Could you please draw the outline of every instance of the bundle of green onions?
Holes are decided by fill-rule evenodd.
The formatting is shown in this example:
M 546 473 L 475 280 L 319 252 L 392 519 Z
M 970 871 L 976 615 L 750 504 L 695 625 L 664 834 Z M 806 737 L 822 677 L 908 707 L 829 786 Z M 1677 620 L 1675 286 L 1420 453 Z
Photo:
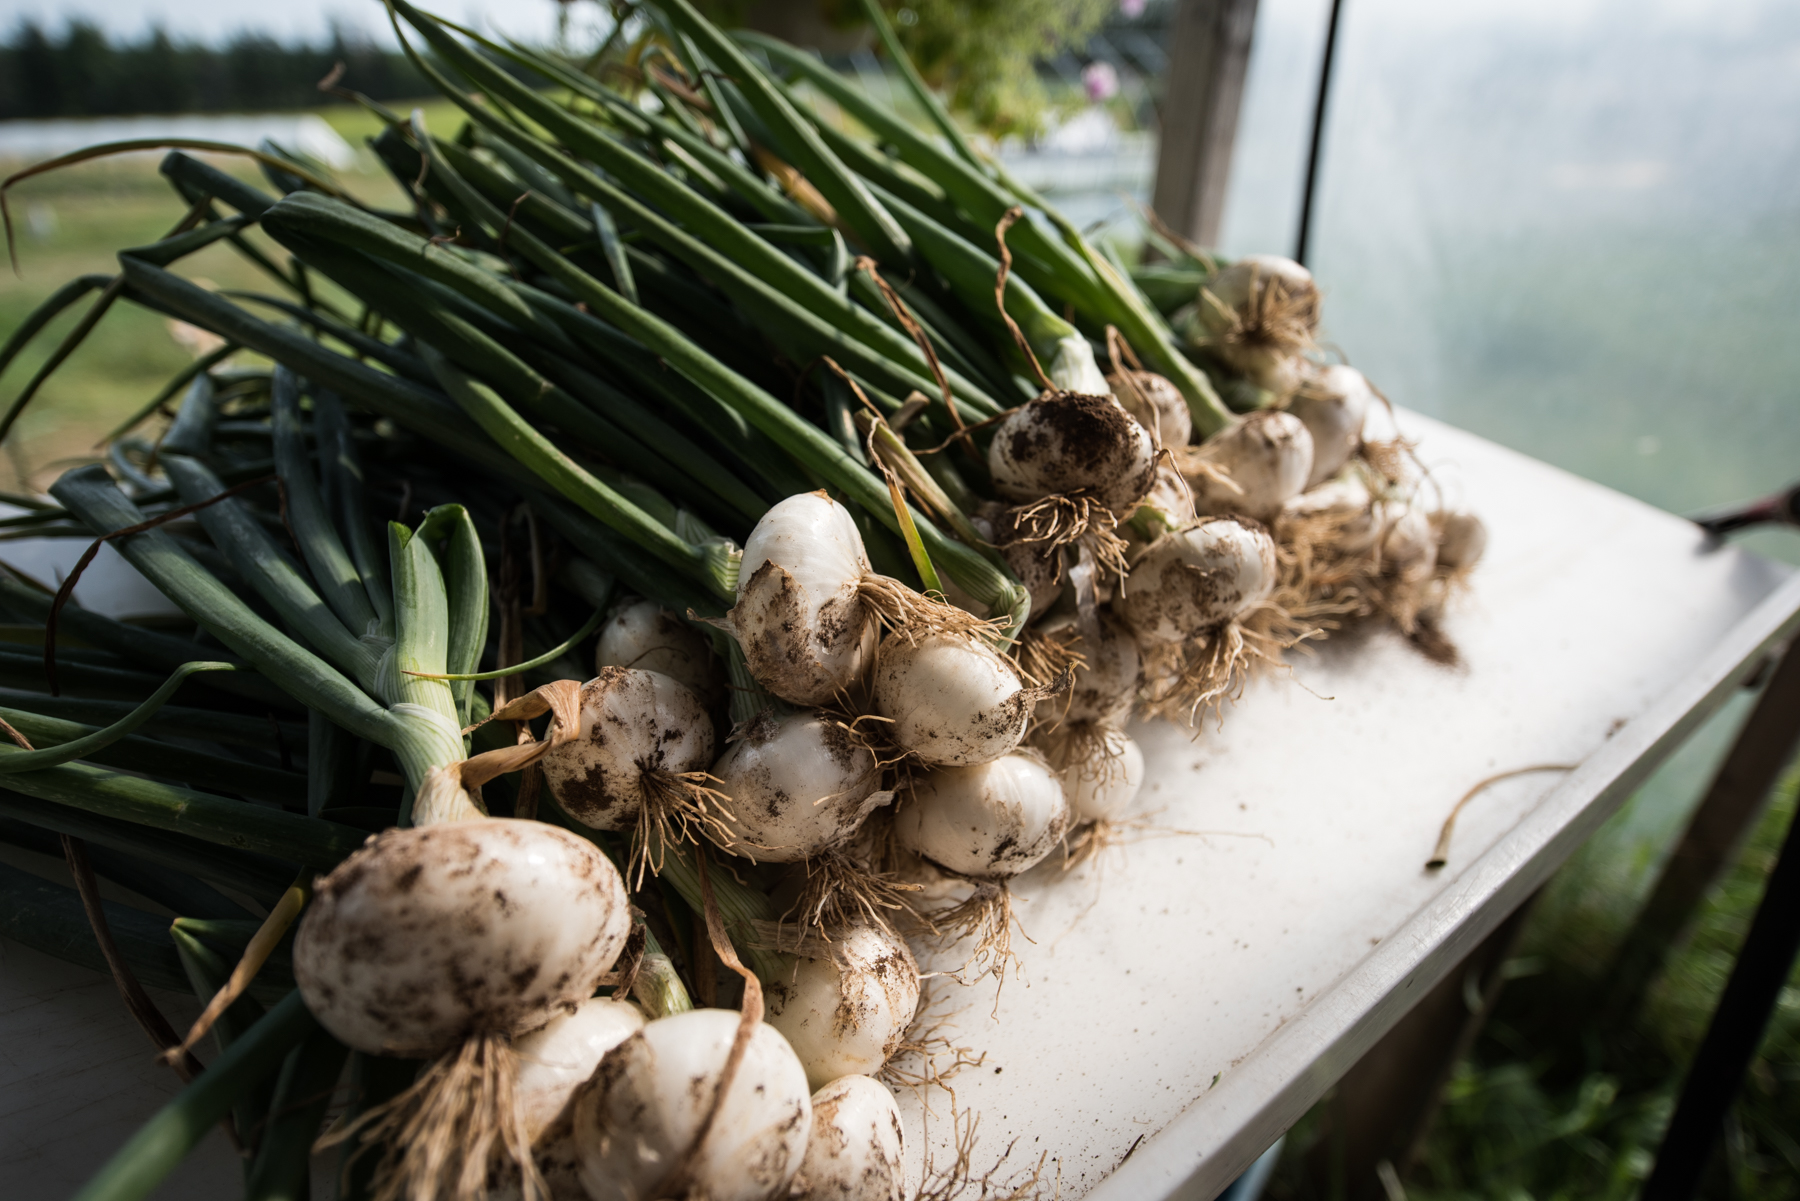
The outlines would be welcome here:
M 921 1007 L 917 944 L 1003 969 L 1011 920 L 1006 883 L 1056 852 L 1101 846 L 1142 783 L 1143 759 L 1124 727 L 1134 713 L 1193 719 L 1328 622 L 1380 613 L 1425 632 L 1482 548 L 1479 521 L 1413 504 L 1403 454 L 1361 437 L 1373 389 L 1314 349 L 1318 297 L 1303 269 L 1281 260 L 1219 261 L 1165 241 L 1172 262 L 1136 278 L 964 140 L 867 8 L 941 137 L 925 136 L 792 46 L 714 28 L 685 0 L 653 3 L 623 91 L 558 58 L 477 35 L 394 0 L 394 23 L 418 66 L 469 118 L 449 140 L 396 113 L 373 145 L 414 208 L 376 213 L 274 148 L 253 152 L 279 197 L 177 150 L 161 168 L 189 208 L 169 236 L 58 292 L 0 351 L 0 372 L 55 314 L 98 288 L 89 313 L 0 420 L 0 435 L 111 303 L 124 298 L 224 339 L 112 438 L 107 465 L 72 470 L 13 522 L 13 535 L 103 536 L 192 620 L 185 635 L 153 634 L 86 612 L 15 573 L 0 579 L 0 607 L 41 634 L 45 660 L 6 654 L 0 837 L 35 849 L 62 833 L 81 896 L 7 872 L 9 935 L 110 966 L 171 1063 L 193 1074 L 192 1046 L 210 1030 L 222 1053 L 88 1185 L 83 1198 L 142 1197 L 214 1122 L 226 1120 L 248 1156 L 250 1197 L 301 1196 L 314 1143 L 343 1146 L 345 1197 L 900 1197 L 905 1181 L 890 1073 Z M 184 256 L 223 240 L 263 268 L 287 296 L 212 292 L 171 269 Z M 180 1040 L 134 984 L 193 986 L 209 1008 Z M 180 914 L 170 933 L 92 891 L 95 870 Z M 132 431 L 177 394 L 180 408 L 155 442 Z M 858 139 L 824 114 L 835 106 L 875 135 Z M 244 350 L 273 368 L 223 366 Z M 348 1060 L 349 1107 L 331 1103 Z

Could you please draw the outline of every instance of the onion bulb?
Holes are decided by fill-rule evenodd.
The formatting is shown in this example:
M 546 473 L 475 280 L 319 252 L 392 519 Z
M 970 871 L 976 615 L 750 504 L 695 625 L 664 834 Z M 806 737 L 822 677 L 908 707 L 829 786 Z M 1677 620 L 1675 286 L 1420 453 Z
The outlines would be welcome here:
M 1402 579 L 1419 580 L 1431 575 L 1436 565 L 1438 549 L 1436 539 L 1427 515 L 1416 506 L 1401 506 L 1388 525 L 1382 539 L 1381 547 L 1384 566 Z
M 598 638 L 595 659 L 596 671 L 611 666 L 657 672 L 679 681 L 709 706 L 722 692 L 720 677 L 706 637 L 678 615 L 649 601 L 639 600 L 623 606 L 609 617 Z
M 799 1178 L 807 1187 L 803 1201 L 901 1201 L 904 1194 L 903 1129 L 897 1105 L 887 1087 L 865 1075 L 848 1075 L 825 1085 L 812 1095 L 813 1124 Z
M 1166 533 L 1149 546 L 1134 563 L 1123 603 L 1125 617 L 1142 643 L 1167 644 L 1179 643 L 1202 630 L 1240 616 L 1267 598 L 1278 581 L 1274 542 L 1260 526 L 1230 518 L 1205 519 L 1185 530 Z
M 608 666 L 580 687 L 580 729 L 570 740 L 548 751 L 541 761 L 545 780 L 562 807 L 584 825 L 603 830 L 635 829 L 647 813 L 654 821 L 658 808 L 683 775 L 704 771 L 712 759 L 714 732 L 711 719 L 694 692 L 670 677 L 657 672 Z
M 744 547 L 735 605 L 729 616 L 754 678 L 780 698 L 799 705 L 821 705 L 859 680 L 874 654 L 878 625 L 860 593 L 865 579 L 872 574 L 862 539 L 848 510 L 821 492 L 792 495 L 770 508 L 757 523 Z
M 988 464 L 998 493 L 1013 501 L 1035 501 L 1051 496 L 1083 495 L 1113 513 L 1126 512 L 1151 488 L 1157 458 L 1150 434 L 1109 396 L 1047 391 L 1002 419 L 988 450 Z
M 1472 513 L 1456 511 L 1433 513 L 1430 520 L 1437 538 L 1436 565 L 1452 570 L 1461 570 L 1474 567 L 1484 555 L 1487 542 L 1487 530 L 1481 519 Z
M 1121 406 L 1157 438 L 1157 444 L 1164 447 L 1186 446 L 1192 437 L 1192 417 L 1185 398 L 1167 378 L 1152 372 L 1127 369 L 1120 373 L 1106 377 L 1108 385 Z
M 900 846 L 954 873 L 981 880 L 1000 880 L 1028 870 L 1054 849 L 1068 826 L 1069 811 L 1060 781 L 1041 756 L 1029 751 L 1015 751 L 993 761 L 969 766 L 938 768 L 923 774 L 913 782 L 912 793 L 896 810 L 893 832 Z
M 560 1014 L 540 1028 L 513 1041 L 519 1064 L 513 1087 L 523 1109 L 529 1136 L 535 1141 L 559 1114 L 577 1087 L 590 1077 L 603 1055 L 646 1024 L 643 1012 L 632 1002 L 593 996 L 572 1012 Z
M 881 773 L 869 745 L 842 723 L 817 713 L 803 712 L 779 718 L 766 712 L 751 720 L 712 770 L 721 791 L 731 798 L 729 813 L 721 819 L 730 832 L 733 852 L 758 862 L 791 862 L 841 847 L 852 840 L 871 811 L 891 800 L 891 793 L 878 791 Z
M 1102 612 L 1092 627 L 1084 629 L 1073 615 L 1061 615 L 1043 622 L 1032 632 L 1037 636 L 1062 642 L 1081 655 L 1082 663 L 1074 669 L 1071 687 L 1063 695 L 1047 697 L 1037 703 L 1035 721 L 1046 724 L 1094 722 L 1119 725 L 1130 717 L 1139 669 L 1139 655 L 1130 631 L 1116 616 Z
M 321 881 L 294 943 L 294 974 L 310 1011 L 339 1041 L 366 1054 L 434 1057 L 475 1032 L 526 1033 L 581 1005 L 620 954 L 629 931 L 629 907 L 619 873 L 592 843 L 554 825 L 507 819 L 484 819 L 388 830 L 374 836 Z
M 1300 264 L 1280 256 L 1252 255 L 1226 266 L 1208 279 L 1192 312 L 1189 334 L 1257 386 L 1286 397 L 1300 381 L 1301 354 L 1311 343 L 1319 321 L 1320 296 L 1310 272 Z
M 914 641 L 891 637 L 883 647 L 874 679 L 873 698 L 877 714 L 890 720 L 889 735 L 893 741 L 928 765 L 964 765 L 992 761 L 1018 746 L 1037 696 L 1022 684 L 1012 664 L 974 636 L 944 633 L 925 636 Z
M 1361 445 L 1363 425 L 1375 394 L 1361 372 L 1347 365 L 1332 365 L 1310 371 L 1286 410 L 1300 419 L 1310 433 L 1313 451 L 1312 466 L 1304 488 L 1311 489 L 1332 478 L 1346 465 Z
M 1265 522 L 1273 519 L 1285 502 L 1304 491 L 1312 470 L 1313 449 L 1311 432 L 1296 415 L 1278 410 L 1267 410 L 1249 415 L 1180 457 L 1181 472 L 1193 491 L 1197 511 L 1203 514 L 1242 514 Z
M 593 1201 L 641 1201 L 686 1163 L 686 1195 L 717 1201 L 768 1201 L 784 1195 L 803 1158 L 813 1115 L 805 1073 L 784 1037 L 773 1026 L 758 1022 L 702 1145 L 693 1145 L 710 1108 L 738 1030 L 741 1015 L 728 1010 L 700 1009 L 650 1022 L 609 1053 L 574 1098 L 573 1139 L 580 1161 L 580 1179 Z
M 1102 741 L 1100 752 L 1077 757 L 1061 771 L 1061 780 L 1073 821 L 1116 821 L 1135 798 L 1143 784 L 1145 767 L 1142 751 L 1136 741 L 1117 728 L 1103 727 L 1096 732 Z
M 768 987 L 767 1022 L 785 1035 L 814 1088 L 845 1074 L 875 1074 L 898 1049 L 917 1011 L 920 989 L 919 969 L 905 941 L 892 931 L 872 925 L 859 925 L 830 933 L 829 942 L 817 940 L 828 953 L 824 958 L 799 958 L 790 978 L 774 980 Z

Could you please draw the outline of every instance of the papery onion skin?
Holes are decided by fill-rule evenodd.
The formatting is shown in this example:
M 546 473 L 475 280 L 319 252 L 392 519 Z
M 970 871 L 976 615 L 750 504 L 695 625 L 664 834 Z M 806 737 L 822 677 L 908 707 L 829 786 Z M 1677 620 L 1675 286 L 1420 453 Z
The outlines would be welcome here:
M 887 1087 L 866 1075 L 848 1075 L 826 1084 L 812 1095 L 813 1124 L 799 1178 L 808 1186 L 800 1201 L 900 1201 L 904 1195 L 903 1128 L 897 1105 Z
M 831 932 L 828 958 L 799 958 L 791 975 L 769 983 L 767 1021 L 786 1036 L 805 1069 L 810 1084 L 816 1088 L 842 1075 L 877 1073 L 899 1047 L 916 1013 L 920 991 L 919 969 L 904 940 L 891 931 L 866 925 Z
M 998 880 L 1026 871 L 1054 850 L 1068 826 L 1069 811 L 1060 781 L 1041 756 L 1029 751 L 1016 751 L 992 762 L 966 767 L 939 768 L 916 777 L 911 795 L 900 804 L 895 815 L 894 835 L 901 846 L 953 872 L 977 879 Z
M 581 1181 L 594 1201 L 642 1201 L 691 1151 L 739 1027 L 738 1012 L 703 1008 L 653 1021 L 611 1051 L 574 1099 L 573 1139 L 579 1156 Z M 813 1115 L 804 1070 L 783 1036 L 768 1023 L 758 1023 L 689 1178 L 690 1193 L 716 1201 L 771 1201 L 784 1195 L 802 1161 Z
M 610 666 L 582 685 L 580 729 L 573 739 L 549 752 L 541 761 L 546 783 L 568 814 L 591 828 L 610 830 L 633 829 L 646 799 L 645 772 L 685 773 L 705 770 L 713 758 L 714 734 L 712 720 L 698 698 L 682 684 L 659 673 Z
M 968 764 L 989 761 L 1009 752 L 1021 740 L 1035 698 L 1024 688 L 1011 664 L 976 638 L 956 634 L 934 634 L 911 642 L 891 638 L 882 651 L 874 682 L 875 710 L 889 720 L 888 737 L 927 764 Z
M 1450 570 L 1464 570 L 1474 567 L 1484 556 L 1488 538 L 1486 526 L 1475 514 L 1458 511 L 1448 511 L 1432 515 L 1432 524 L 1438 540 L 1437 565 Z
M 629 907 L 618 871 L 592 843 L 556 826 L 512 819 L 483 819 L 383 831 L 321 880 L 294 942 L 294 971 L 309 1010 L 335 1037 L 359 1052 L 422 1058 L 436 1055 L 473 1033 L 526 1033 L 579 1006 L 617 959 L 629 931 Z

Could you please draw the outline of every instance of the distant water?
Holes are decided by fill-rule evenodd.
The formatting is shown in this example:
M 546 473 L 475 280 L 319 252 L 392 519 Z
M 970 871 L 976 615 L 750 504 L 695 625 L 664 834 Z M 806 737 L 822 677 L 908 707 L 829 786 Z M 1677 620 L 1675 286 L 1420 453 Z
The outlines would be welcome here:
M 314 159 L 338 170 L 352 165 L 356 154 L 348 143 L 318 115 L 309 113 L 149 116 L 46 120 L 0 121 L 0 160 L 35 161 L 103 143 L 158 138 L 177 138 L 215 141 L 255 147 L 267 138 L 284 149 Z

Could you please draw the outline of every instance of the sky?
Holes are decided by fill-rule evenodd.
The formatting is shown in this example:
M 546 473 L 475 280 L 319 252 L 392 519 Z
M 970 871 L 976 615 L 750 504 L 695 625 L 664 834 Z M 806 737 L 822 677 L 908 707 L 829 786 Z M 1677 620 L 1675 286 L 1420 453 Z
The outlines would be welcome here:
M 288 41 L 323 42 L 334 22 L 386 42 L 392 41 L 380 0 L 285 0 L 278 4 L 251 5 L 233 0 L 0 0 L 0 37 L 23 19 L 33 19 L 54 30 L 75 15 L 95 22 L 114 38 L 134 40 L 158 24 L 178 39 L 217 44 L 246 29 Z M 425 6 L 457 20 L 527 40 L 548 40 L 555 32 L 557 5 L 554 0 L 435 0 Z M 575 7 L 583 22 L 596 19 L 601 11 L 594 4 L 580 4 Z

